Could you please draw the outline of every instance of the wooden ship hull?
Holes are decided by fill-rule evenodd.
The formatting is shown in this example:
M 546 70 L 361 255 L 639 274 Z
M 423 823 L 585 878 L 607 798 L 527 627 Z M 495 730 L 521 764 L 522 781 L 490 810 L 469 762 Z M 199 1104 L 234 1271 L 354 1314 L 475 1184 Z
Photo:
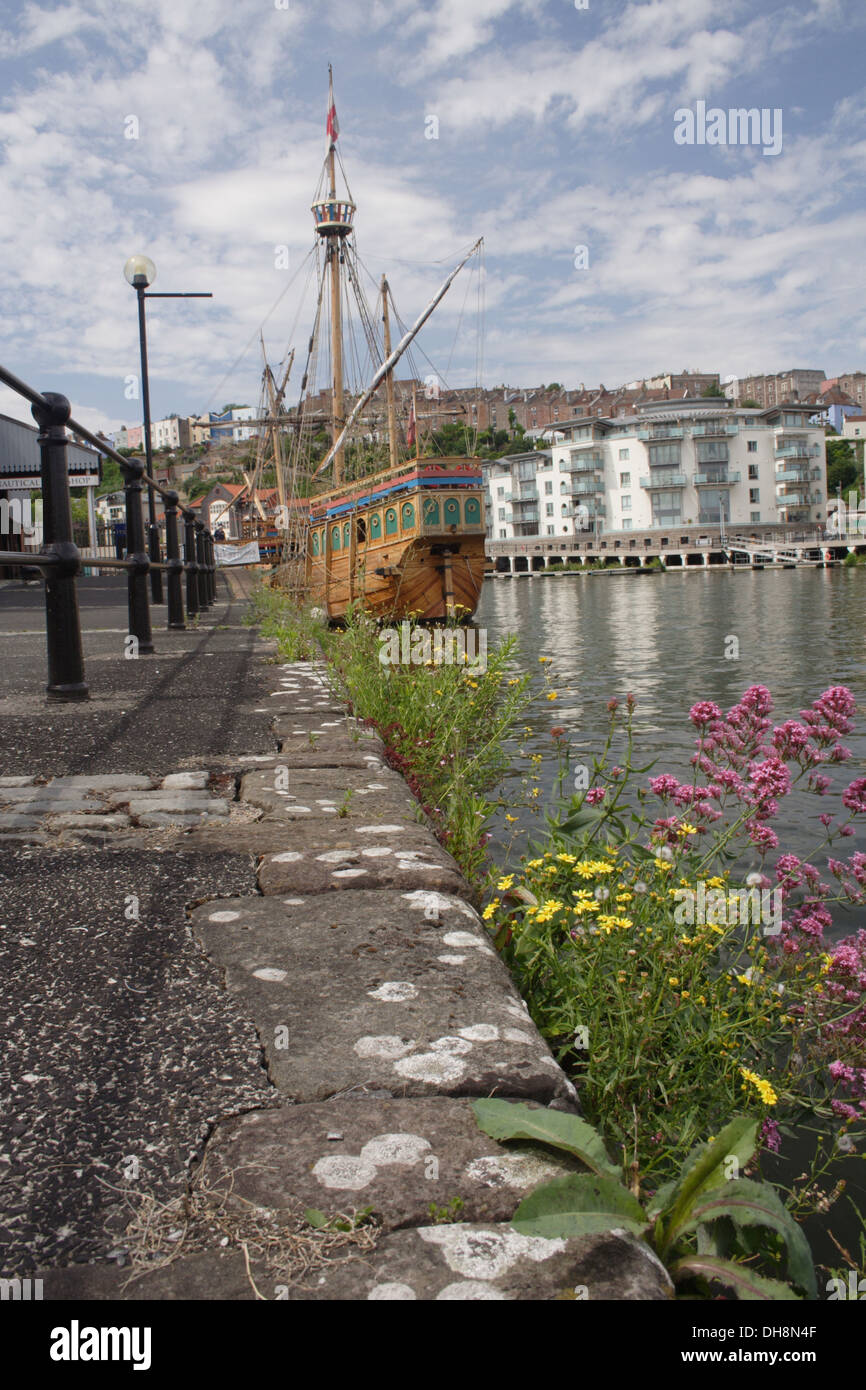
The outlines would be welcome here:
M 397 621 L 410 616 L 422 620 L 469 620 L 477 608 L 486 568 L 484 498 L 480 468 L 474 459 L 424 459 L 311 499 L 305 550 L 304 588 L 308 597 L 332 620 L 339 620 L 353 603 L 360 603 L 373 617 Z

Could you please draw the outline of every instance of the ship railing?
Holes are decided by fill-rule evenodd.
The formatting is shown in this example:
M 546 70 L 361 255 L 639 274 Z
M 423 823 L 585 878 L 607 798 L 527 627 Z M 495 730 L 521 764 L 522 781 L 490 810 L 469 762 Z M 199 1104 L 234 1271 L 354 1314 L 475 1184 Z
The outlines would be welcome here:
M 56 701 L 81 701 L 90 697 L 85 679 L 77 580 L 83 568 L 116 569 L 127 574 L 128 631 L 140 656 L 154 653 L 147 575 L 153 570 L 166 574 L 168 630 L 184 630 L 184 579 L 186 591 L 186 612 L 190 617 L 209 609 L 216 601 L 215 569 L 213 536 L 191 509 L 180 504 L 177 492 L 160 484 L 147 472 L 143 460 L 126 457 L 71 418 L 69 399 L 58 393 L 38 391 L 1 366 L 0 381 L 29 402 L 39 430 L 40 470 L 43 503 L 42 542 L 39 551 L 0 549 L 0 567 L 39 570 L 44 581 L 48 672 L 47 697 Z M 70 498 L 70 482 L 67 464 L 68 430 L 119 465 L 124 479 L 125 527 L 117 537 L 116 556 L 89 555 L 75 545 Z M 143 485 L 151 486 L 163 500 L 165 511 L 165 559 L 159 533 L 154 531 L 152 554 L 147 551 L 142 504 Z M 178 517 L 183 525 L 182 554 Z

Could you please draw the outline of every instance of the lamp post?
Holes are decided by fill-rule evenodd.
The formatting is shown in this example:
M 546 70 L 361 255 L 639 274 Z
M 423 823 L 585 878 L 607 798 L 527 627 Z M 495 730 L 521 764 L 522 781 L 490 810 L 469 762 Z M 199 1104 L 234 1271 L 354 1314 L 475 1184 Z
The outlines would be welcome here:
M 157 272 L 153 261 L 145 255 L 138 254 L 129 258 L 124 267 L 124 277 L 137 292 L 142 386 L 143 420 L 146 471 L 149 478 L 153 477 L 151 426 L 146 333 L 145 298 L 184 298 L 213 297 L 212 293 L 184 292 L 147 293 L 148 287 L 154 283 Z M 155 491 L 153 483 L 148 481 L 148 553 L 151 564 L 151 596 L 154 603 L 163 603 L 162 571 L 154 567 L 160 562 L 160 543 L 155 511 Z

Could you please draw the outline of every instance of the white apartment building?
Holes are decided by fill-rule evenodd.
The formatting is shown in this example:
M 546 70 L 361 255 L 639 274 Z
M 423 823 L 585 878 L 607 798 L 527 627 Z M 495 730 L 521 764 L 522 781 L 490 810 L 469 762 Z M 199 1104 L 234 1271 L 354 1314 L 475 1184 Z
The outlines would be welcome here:
M 677 402 L 659 401 L 638 405 L 636 415 L 568 421 L 560 427 L 569 437 L 542 451 L 506 457 L 486 465 L 488 536 L 499 542 L 527 536 L 546 538 L 700 527 L 815 524 L 827 520 L 825 437 L 823 426 L 809 423 L 816 407 L 786 404 L 766 409 L 728 407 L 715 398 Z
M 178 417 L 174 416 L 168 418 L 152 422 L 151 429 L 151 439 L 153 451 L 161 448 L 180 449 L 180 422 Z

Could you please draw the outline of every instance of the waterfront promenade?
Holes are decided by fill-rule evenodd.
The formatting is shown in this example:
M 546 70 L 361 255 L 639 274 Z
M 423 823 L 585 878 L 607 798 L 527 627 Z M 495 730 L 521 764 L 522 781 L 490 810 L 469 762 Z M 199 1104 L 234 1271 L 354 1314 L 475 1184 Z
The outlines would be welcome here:
M 351 720 L 319 665 L 281 663 L 245 620 L 248 580 L 220 574 L 216 604 L 199 626 L 170 634 L 155 628 L 156 656 L 124 659 L 125 609 L 123 583 L 97 578 L 80 584 L 89 703 L 46 705 L 40 589 L 9 585 L 0 590 L 0 643 L 7 681 L 0 707 L 0 915 L 5 1049 L 0 1084 L 6 1103 L 0 1178 L 0 1274 L 43 1279 L 44 1298 L 402 1299 L 561 1298 L 581 1284 L 596 1298 L 665 1298 L 667 1279 L 634 1242 L 612 1235 L 548 1244 L 517 1236 L 506 1224 L 522 1195 L 562 1167 L 542 1153 L 508 1153 L 476 1128 L 470 1100 L 489 1094 L 573 1109 L 575 1093 L 541 1040 L 471 905 L 455 864 L 436 842 L 403 780 L 385 765 L 379 740 Z M 376 1224 L 313 1230 L 304 1208 L 333 1216 L 368 1209 Z

